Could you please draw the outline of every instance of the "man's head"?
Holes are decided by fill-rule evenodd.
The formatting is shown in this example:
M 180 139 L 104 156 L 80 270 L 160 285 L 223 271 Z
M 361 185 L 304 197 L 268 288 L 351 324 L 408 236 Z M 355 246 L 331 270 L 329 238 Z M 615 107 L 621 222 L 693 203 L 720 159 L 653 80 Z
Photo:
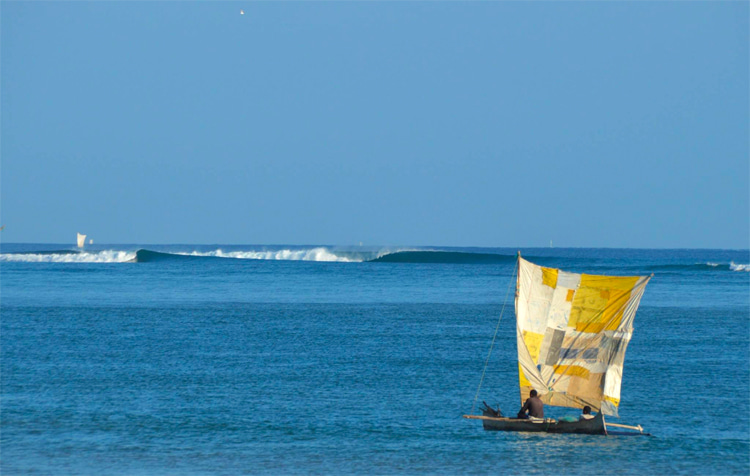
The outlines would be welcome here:
M 591 414 L 591 407 L 587 405 L 583 407 L 583 414 Z
M 530 397 L 537 397 L 537 391 L 533 389 L 530 392 Z

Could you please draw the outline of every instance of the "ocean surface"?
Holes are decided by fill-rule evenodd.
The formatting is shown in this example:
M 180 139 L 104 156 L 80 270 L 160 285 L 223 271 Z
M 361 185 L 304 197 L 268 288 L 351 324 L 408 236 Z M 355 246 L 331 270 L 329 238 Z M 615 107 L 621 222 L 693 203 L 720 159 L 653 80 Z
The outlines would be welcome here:
M 0 475 L 19 475 L 472 474 L 750 474 L 750 252 L 743 250 L 520 249 L 525 258 L 540 265 L 593 274 L 654 275 L 641 302 L 625 364 L 618 424 L 641 424 L 651 437 L 526 434 L 482 431 L 481 422 L 462 418 L 462 414 L 478 413 L 482 400 L 513 414 L 521 404 L 518 388 L 513 293 L 516 249 L 298 246 L 90 245 L 81 253 L 69 245 L 1 244 L 0 257 Z M 477 392 L 496 326 L 500 325 L 481 388 Z M 550 416 L 578 415 L 576 410 L 546 407 Z

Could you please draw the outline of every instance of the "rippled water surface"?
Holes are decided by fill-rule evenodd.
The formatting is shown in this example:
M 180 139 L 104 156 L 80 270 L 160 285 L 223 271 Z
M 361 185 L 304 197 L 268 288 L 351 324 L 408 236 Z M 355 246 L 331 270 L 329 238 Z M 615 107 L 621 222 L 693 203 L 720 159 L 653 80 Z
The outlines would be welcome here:
M 654 437 L 610 437 L 484 432 L 479 422 L 460 418 L 470 412 L 498 318 L 500 329 L 478 399 L 515 412 L 519 404 L 512 291 L 515 250 L 465 249 L 362 251 L 315 247 L 293 249 L 250 247 L 217 247 L 103 247 L 92 252 L 97 259 L 65 258 L 60 246 L 4 245 L 0 259 L 1 360 L 0 467 L 3 475 L 312 474 L 746 474 L 750 473 L 750 280 L 748 251 L 676 250 L 523 250 L 524 255 L 540 264 L 599 274 L 655 274 L 644 295 L 625 362 L 619 423 L 640 424 Z M 548 408 L 553 417 L 576 413 L 572 410 Z M 141 249 L 144 260 L 128 263 Z

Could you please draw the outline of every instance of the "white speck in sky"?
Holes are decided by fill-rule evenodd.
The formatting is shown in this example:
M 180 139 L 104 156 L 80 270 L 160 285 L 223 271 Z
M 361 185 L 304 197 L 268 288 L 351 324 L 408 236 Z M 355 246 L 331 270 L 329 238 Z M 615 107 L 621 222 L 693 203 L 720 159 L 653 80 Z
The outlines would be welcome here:
M 244 15 L 244 10 L 240 10 L 240 14 L 243 15 Z

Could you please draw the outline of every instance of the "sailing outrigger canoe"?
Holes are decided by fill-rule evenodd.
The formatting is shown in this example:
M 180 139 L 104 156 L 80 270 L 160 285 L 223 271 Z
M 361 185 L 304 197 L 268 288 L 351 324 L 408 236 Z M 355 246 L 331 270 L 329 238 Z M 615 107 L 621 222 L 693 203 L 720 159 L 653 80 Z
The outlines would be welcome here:
M 545 405 L 578 408 L 590 407 L 598 413 L 591 419 L 572 420 L 506 418 L 485 404 L 483 415 L 464 415 L 465 418 L 482 420 L 484 430 L 593 434 L 646 434 L 640 425 L 632 426 L 605 422 L 605 415 L 618 416 L 618 410 L 625 352 L 632 335 L 635 314 L 650 276 L 621 277 L 570 273 L 557 269 L 538 266 L 521 258 L 520 252 L 518 258 L 515 301 L 520 393 L 522 402 L 534 388 Z
M 625 425 L 605 422 L 604 414 L 600 412 L 591 419 L 574 421 L 558 420 L 549 418 L 541 419 L 524 419 L 500 417 L 495 416 L 492 412 L 485 409 L 482 416 L 476 415 L 464 415 L 465 418 L 482 420 L 484 429 L 490 431 L 544 432 L 551 433 L 606 435 L 639 435 L 650 436 L 649 432 L 645 433 L 640 425 L 636 426 Z

